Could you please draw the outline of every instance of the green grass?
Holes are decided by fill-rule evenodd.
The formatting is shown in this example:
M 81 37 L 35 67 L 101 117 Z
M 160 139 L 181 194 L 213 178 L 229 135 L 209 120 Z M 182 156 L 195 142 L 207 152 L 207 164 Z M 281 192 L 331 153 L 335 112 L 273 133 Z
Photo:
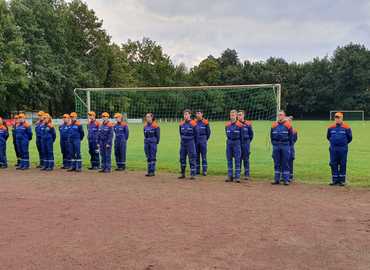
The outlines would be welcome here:
M 295 176 L 298 180 L 307 183 L 327 183 L 330 179 L 328 143 L 326 139 L 326 132 L 329 121 L 295 121 L 294 125 L 298 130 L 299 137 L 296 147 Z M 370 149 L 368 143 L 368 133 L 370 129 L 370 122 L 355 121 L 350 123 L 352 127 L 354 139 L 350 146 L 348 168 L 348 179 L 352 186 L 370 186 Z M 251 148 L 251 174 L 254 179 L 272 179 L 273 173 L 273 164 L 271 156 L 271 146 L 269 142 L 269 133 L 271 122 L 255 121 L 253 124 L 255 135 Z M 161 141 L 158 152 L 158 167 L 160 171 L 179 172 L 179 159 L 178 155 L 179 147 L 178 125 L 174 123 L 162 123 L 161 128 Z M 224 175 L 226 171 L 225 145 L 224 122 L 211 123 L 212 133 L 208 149 L 209 175 Z M 145 157 L 143 150 L 143 142 L 142 125 L 131 124 L 127 158 L 128 168 L 134 170 L 145 170 L 146 166 Z M 30 150 L 31 159 L 34 166 L 37 162 L 37 153 L 34 140 L 32 140 Z M 8 142 L 8 158 L 11 165 L 16 160 L 10 138 Z M 83 152 L 84 166 L 88 165 L 89 156 L 87 149 L 87 142 L 86 138 L 83 142 Z M 61 159 L 58 138 L 54 146 L 57 165 L 60 165 Z

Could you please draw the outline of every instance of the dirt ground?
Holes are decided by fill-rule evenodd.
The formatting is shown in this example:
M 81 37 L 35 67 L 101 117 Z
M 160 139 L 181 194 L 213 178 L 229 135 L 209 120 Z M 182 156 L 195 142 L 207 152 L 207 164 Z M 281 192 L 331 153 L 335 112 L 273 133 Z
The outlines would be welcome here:
M 337 269 L 370 269 L 370 190 L 296 184 L 289 186 L 272 186 L 267 182 L 253 182 L 249 184 L 224 183 L 220 177 L 209 177 L 197 181 L 177 180 L 175 175 L 164 174 L 148 179 L 138 172 L 103 174 L 88 172 L 77 174 L 58 171 L 47 173 L 36 170 L 21 172 L 11 169 L 0 172 L 0 269 L 35 269 L 39 270 L 62 269 L 212 269 Z

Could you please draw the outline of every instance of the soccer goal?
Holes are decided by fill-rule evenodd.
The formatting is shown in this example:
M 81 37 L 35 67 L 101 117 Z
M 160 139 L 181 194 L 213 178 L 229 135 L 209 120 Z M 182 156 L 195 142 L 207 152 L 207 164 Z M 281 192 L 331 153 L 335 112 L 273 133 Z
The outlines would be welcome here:
M 335 114 L 335 113 L 340 112 L 342 112 L 344 116 L 344 120 L 349 121 L 357 120 L 364 121 L 365 119 L 365 111 L 361 110 L 334 110 L 330 111 L 330 120 L 334 120 Z
M 272 120 L 276 119 L 277 113 L 280 109 L 281 103 L 281 84 L 259 84 L 255 85 L 202 86 L 182 87 L 159 87 L 115 88 L 79 88 L 74 90 L 76 105 L 76 111 L 82 118 L 86 115 L 88 111 L 94 111 L 98 114 L 106 111 L 112 115 L 117 111 L 126 115 L 128 121 L 135 122 L 141 121 L 147 112 L 153 112 L 159 121 L 177 121 L 182 115 L 182 111 L 187 108 L 193 111 L 202 110 L 207 118 L 211 120 L 224 120 L 228 118 L 229 111 L 233 109 L 242 110 L 246 110 L 246 118 L 252 120 Z

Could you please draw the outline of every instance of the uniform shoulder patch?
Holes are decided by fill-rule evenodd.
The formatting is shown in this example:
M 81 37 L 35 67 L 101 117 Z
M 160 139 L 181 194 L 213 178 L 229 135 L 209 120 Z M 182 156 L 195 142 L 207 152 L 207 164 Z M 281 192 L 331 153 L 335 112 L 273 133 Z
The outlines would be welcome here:
M 152 121 L 152 127 L 154 128 L 158 128 L 159 127 L 158 123 L 154 121 L 153 123 Z
M 0 129 L 8 130 L 7 129 L 7 127 L 3 125 L 0 125 Z
M 237 120 L 236 125 L 241 128 L 242 126 L 243 128 L 243 122 L 242 124 L 239 120 L 238 122 Z
M 48 125 L 46 125 L 50 128 L 53 128 L 54 127 L 52 123 L 48 123 Z
M 334 128 L 336 128 L 336 124 L 330 124 L 328 127 L 329 129 Z
M 225 123 L 225 126 L 228 127 L 232 125 L 233 124 L 229 121 Z
M 81 126 L 81 122 L 80 121 L 76 121 L 75 124 L 77 126 Z
M 31 126 L 28 122 L 24 122 L 24 126 L 27 128 L 29 128 Z
M 252 121 L 245 121 L 244 124 L 249 125 L 247 126 L 252 126 Z
M 344 123 L 343 122 L 342 127 L 346 129 L 350 129 L 350 127 L 347 123 Z
M 190 123 L 194 128 L 197 124 L 196 121 L 192 120 L 191 119 Z
M 209 123 L 210 122 L 206 119 L 203 119 L 202 121 L 204 125 L 208 125 Z
M 278 123 L 277 122 L 273 122 L 272 124 L 272 128 L 276 128 L 278 125 Z
M 288 122 L 284 122 L 284 126 L 288 128 L 288 129 L 292 128 L 292 125 Z

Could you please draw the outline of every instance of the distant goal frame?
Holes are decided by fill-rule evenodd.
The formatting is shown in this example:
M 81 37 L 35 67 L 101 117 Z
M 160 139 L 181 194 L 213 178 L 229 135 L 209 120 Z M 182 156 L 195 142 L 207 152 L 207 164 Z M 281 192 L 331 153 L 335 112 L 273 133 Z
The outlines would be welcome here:
M 271 88 L 274 93 L 276 97 L 276 118 L 281 108 L 281 99 L 282 87 L 280 83 L 275 83 L 271 84 L 256 84 L 234 85 L 216 85 L 194 86 L 176 86 L 156 87 L 133 87 L 111 88 L 94 88 L 76 88 L 73 90 L 75 98 L 79 100 L 85 107 L 87 111 L 91 111 L 91 92 L 110 91 L 120 91 L 124 92 L 133 91 L 149 91 L 153 92 L 158 91 L 169 91 L 173 90 L 180 91 L 182 90 L 187 91 L 201 91 L 208 90 L 246 89 L 244 90 L 256 89 Z M 86 101 L 78 93 L 78 91 L 86 92 Z
M 332 117 L 333 113 L 340 112 L 344 113 L 344 120 L 346 117 L 345 113 L 360 113 L 361 115 L 361 119 L 357 120 L 357 121 L 365 121 L 365 110 L 331 110 L 329 113 L 329 120 L 334 120 L 334 117 Z M 352 120 L 352 121 L 356 121 L 356 120 Z

